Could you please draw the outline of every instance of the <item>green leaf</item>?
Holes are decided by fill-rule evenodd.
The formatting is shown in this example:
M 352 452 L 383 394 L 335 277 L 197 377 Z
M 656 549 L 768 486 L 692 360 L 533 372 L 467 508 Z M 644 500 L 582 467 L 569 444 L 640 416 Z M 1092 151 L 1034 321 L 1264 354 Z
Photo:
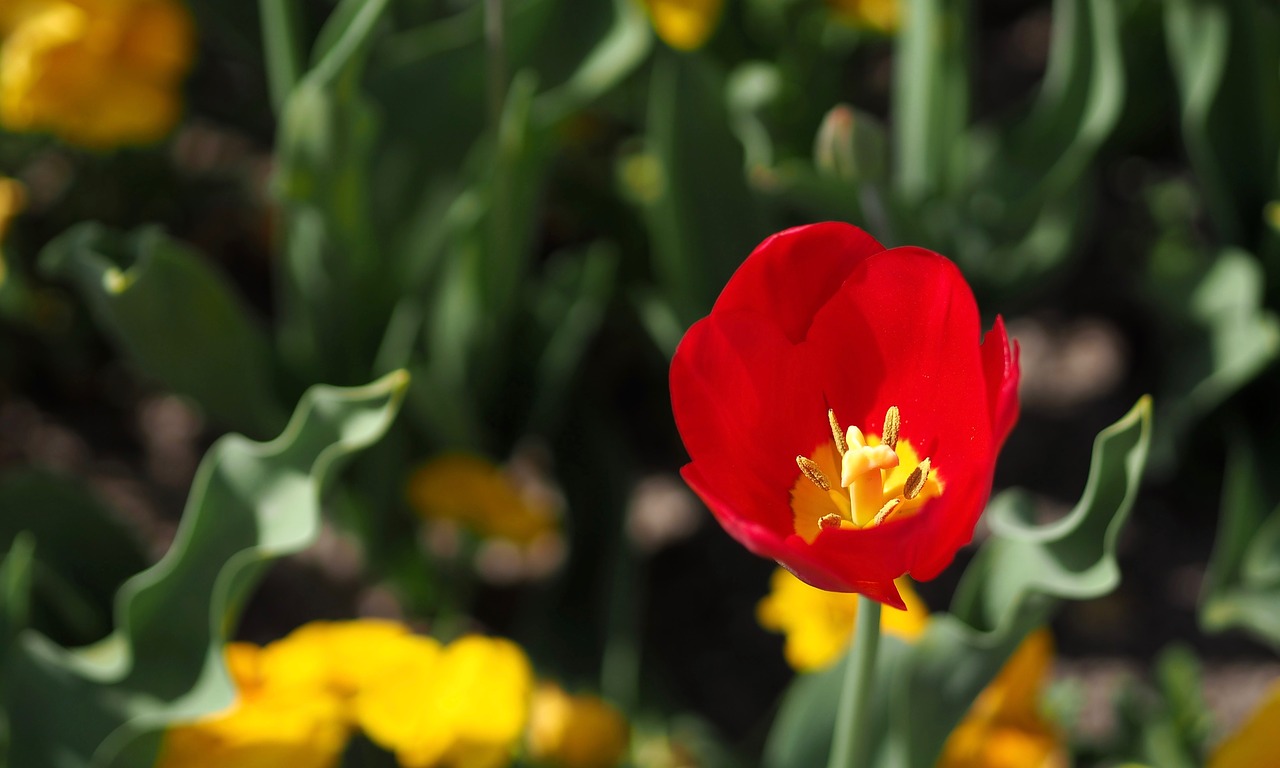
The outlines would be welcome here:
M 685 327 L 706 313 L 729 276 L 765 235 L 764 218 L 746 186 L 742 148 L 729 128 L 729 116 L 723 102 L 723 79 L 701 59 L 665 53 L 655 60 L 652 74 L 645 150 L 623 162 L 623 184 L 644 209 L 649 230 L 653 269 L 667 303 L 675 309 Z
M 910 20 L 899 34 L 896 47 L 897 63 L 894 69 L 893 109 L 895 192 L 910 204 L 937 194 L 950 186 L 951 168 L 958 141 L 967 127 L 970 104 L 969 70 L 970 0 L 911 0 L 904 3 L 904 15 Z
M 68 651 L 35 632 L 22 633 L 8 653 L 2 693 L 12 724 L 11 762 L 30 768 L 132 767 L 149 765 L 164 727 L 227 706 L 234 696 L 220 653 L 254 584 L 273 558 L 299 551 L 313 542 L 320 523 L 320 497 L 325 484 L 345 457 L 379 439 L 393 419 L 408 383 L 405 373 L 396 372 L 366 387 L 351 389 L 317 386 L 308 391 L 282 435 L 270 443 L 257 443 L 235 434 L 222 437 L 209 451 L 197 472 L 182 522 L 170 551 L 156 564 L 127 581 L 117 596 L 115 633 L 93 646 Z
M 193 398 L 213 418 L 227 426 L 258 436 L 280 429 L 285 416 L 274 395 L 269 347 L 263 334 L 227 281 L 198 255 L 152 226 L 126 236 L 114 233 L 95 223 L 85 223 L 72 228 L 49 244 L 40 256 L 41 267 L 50 274 L 70 280 L 85 298 L 98 323 L 140 370 L 175 391 Z
M 325 380 L 349 384 L 366 378 L 374 363 L 373 356 L 394 303 L 396 282 L 386 279 L 387 267 L 380 230 L 375 227 L 370 169 L 381 131 L 380 116 L 360 85 L 366 59 L 389 1 L 375 0 L 362 3 L 346 3 L 333 15 L 323 31 L 316 64 L 305 73 L 284 104 L 277 141 L 278 170 L 274 187 L 285 206 L 284 257 L 281 261 L 281 350 L 294 372 L 304 381 Z
M 1166 320 L 1170 341 L 1177 340 L 1178 354 L 1170 359 L 1163 385 L 1165 396 L 1158 418 L 1158 436 L 1152 464 L 1167 467 L 1181 439 L 1201 418 L 1229 398 L 1271 364 L 1280 352 L 1280 319 L 1264 305 L 1264 272 L 1254 256 L 1230 247 L 1220 252 L 1188 290 L 1180 292 L 1178 284 L 1153 273 L 1151 292 L 1157 294 L 1169 315 Z
M 1183 134 L 1192 166 L 1204 191 L 1205 203 L 1223 242 L 1257 250 L 1264 235 L 1263 206 L 1280 195 L 1280 45 L 1280 15 L 1273 6 L 1248 0 L 1171 0 L 1163 4 L 1170 61 L 1181 98 Z
M 1234 446 L 1228 457 L 1217 535 L 1202 589 L 1199 612 L 1200 624 L 1205 631 L 1218 633 L 1235 628 L 1244 630 L 1280 652 L 1280 509 L 1266 493 L 1257 454 L 1247 444 Z
M 100 639 L 110 628 L 110 600 L 121 583 L 147 565 L 135 539 L 98 500 L 72 478 L 34 470 L 19 470 L 0 475 L 0 547 L 7 548 L 25 535 L 32 538 L 37 548 L 32 569 L 34 600 L 32 626 L 67 642 L 84 643 Z
M 30 616 L 33 566 L 35 553 L 35 541 L 31 534 L 23 532 L 13 539 L 4 557 L 0 559 L 0 647 L 7 647 L 14 637 L 28 625 Z
M 949 734 L 1030 630 L 1044 623 L 1059 599 L 1091 599 L 1109 593 L 1120 581 L 1114 553 L 1117 540 L 1137 493 L 1149 444 L 1151 404 L 1144 396 L 1127 415 L 1100 433 L 1095 441 L 1089 477 L 1080 501 L 1068 515 L 1052 524 L 1034 525 L 1028 496 L 1011 490 L 993 500 L 987 512 L 992 534 L 964 574 L 950 613 L 935 614 L 921 637 L 911 646 L 886 637 L 878 665 L 872 731 L 883 735 L 874 765 L 896 768 L 933 767 Z M 765 751 L 765 766 L 822 765 L 826 759 L 843 672 L 840 665 L 818 674 L 801 676 L 786 695 Z

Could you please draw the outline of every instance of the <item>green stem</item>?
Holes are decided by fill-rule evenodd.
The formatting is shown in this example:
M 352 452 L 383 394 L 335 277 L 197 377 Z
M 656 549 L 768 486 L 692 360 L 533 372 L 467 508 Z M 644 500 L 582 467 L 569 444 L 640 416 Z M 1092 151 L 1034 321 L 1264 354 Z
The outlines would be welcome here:
M 300 36 L 300 12 L 298 0 L 260 0 L 259 7 L 265 60 L 271 101 L 277 115 L 281 114 L 288 96 L 300 78 L 302 65 L 302 42 Z
M 838 709 L 828 768 L 866 768 L 869 764 L 870 736 L 869 729 L 871 719 L 868 707 L 871 696 L 880 636 L 881 604 L 859 594 L 856 631 L 846 662 L 845 677 Z

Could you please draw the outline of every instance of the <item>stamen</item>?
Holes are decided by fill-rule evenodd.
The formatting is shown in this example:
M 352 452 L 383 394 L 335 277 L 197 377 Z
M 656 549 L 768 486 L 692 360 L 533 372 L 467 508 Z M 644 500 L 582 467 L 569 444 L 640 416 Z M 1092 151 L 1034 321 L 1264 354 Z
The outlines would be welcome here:
M 872 521 L 870 526 L 875 526 L 881 524 L 901 503 L 900 499 L 894 498 L 885 503 Z
M 801 472 L 815 485 L 823 491 L 830 491 L 832 486 L 816 463 L 810 459 L 800 455 L 796 455 L 796 462 Z
M 892 449 L 896 449 L 899 434 L 900 422 L 900 413 L 897 405 L 889 407 L 885 415 L 883 431 L 882 443 Z
M 820 528 L 824 529 L 839 528 L 843 519 L 840 515 L 833 513 L 822 516 L 818 521 Z
M 832 434 L 840 455 L 842 455 L 847 452 L 848 446 L 833 409 L 829 409 L 828 414 L 829 422 Z
M 930 463 L 930 459 L 926 456 L 912 472 L 904 483 L 903 490 L 903 495 L 905 499 L 910 500 L 916 498 L 924 488 L 926 482 L 931 468 Z

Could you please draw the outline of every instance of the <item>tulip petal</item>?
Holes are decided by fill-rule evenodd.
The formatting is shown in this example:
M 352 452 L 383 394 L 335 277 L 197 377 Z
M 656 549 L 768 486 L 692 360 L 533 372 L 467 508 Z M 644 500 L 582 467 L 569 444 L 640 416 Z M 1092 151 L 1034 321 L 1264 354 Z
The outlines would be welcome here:
M 716 302 L 711 314 L 742 310 L 768 315 L 791 343 L 799 343 L 805 338 L 817 312 L 841 287 L 846 278 L 861 260 L 886 249 L 862 229 L 841 222 L 828 222 L 789 229 L 771 236 L 760 244 L 736 271 Z
M 1020 379 L 1019 348 L 1016 340 L 1010 343 L 1002 316 L 997 316 L 994 325 L 984 338 L 981 351 L 988 395 L 988 405 L 992 418 L 993 438 L 998 448 L 1003 444 L 1019 415 L 1018 387 Z

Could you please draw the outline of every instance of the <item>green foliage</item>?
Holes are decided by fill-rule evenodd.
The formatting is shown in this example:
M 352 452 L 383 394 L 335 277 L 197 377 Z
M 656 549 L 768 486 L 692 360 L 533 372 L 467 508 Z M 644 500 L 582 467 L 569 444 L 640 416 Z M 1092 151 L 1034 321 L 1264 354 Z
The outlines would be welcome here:
M 400 371 L 359 390 L 315 387 L 305 396 L 282 435 L 270 443 L 256 443 L 237 435 L 226 435 L 212 447 L 197 472 L 182 524 L 168 553 L 160 562 L 129 579 L 117 594 L 115 632 L 94 645 L 69 651 L 35 631 L 23 631 L 4 648 L 3 702 L 10 721 L 9 763 L 32 768 L 118 767 L 147 765 L 165 724 L 217 710 L 232 702 L 233 694 L 220 652 L 251 590 L 272 559 L 303 549 L 314 540 L 320 521 L 320 497 L 325 485 L 345 457 L 377 440 L 387 428 L 398 407 L 408 381 Z M 26 537 L 11 552 L 14 592 L 20 592 L 31 550 Z M 5 598 L 6 615 L 19 616 L 18 602 Z
M 1205 631 L 1220 632 L 1234 628 L 1243 629 L 1276 650 L 1280 650 L 1280 510 L 1266 491 L 1258 456 L 1246 445 L 1234 445 L 1227 464 L 1217 536 L 1202 590 L 1199 618 Z
M 29 625 L 71 646 L 100 639 L 110 628 L 111 597 L 124 580 L 143 568 L 145 562 L 135 539 L 94 496 L 72 479 L 34 470 L 14 470 L 0 477 L 0 548 L 25 553 L 30 604 L 23 609 L 23 626 Z
M 1057 601 L 1094 599 L 1110 592 L 1120 583 L 1114 549 L 1140 484 L 1150 439 L 1151 402 L 1145 397 L 1124 417 L 1100 433 L 1095 442 L 1089 477 L 1080 501 L 1070 513 L 1055 522 L 1036 525 L 1028 496 L 1011 490 L 993 500 L 987 514 L 992 534 L 965 572 L 950 613 L 934 614 L 924 634 L 912 645 L 884 637 L 874 694 L 872 733 L 880 734 L 874 765 L 919 768 L 934 765 L 946 739 L 979 692 L 988 684 L 1028 633 L 1048 619 Z M 798 678 L 787 693 L 765 750 L 766 766 L 824 765 L 843 678 L 843 663 L 828 670 Z
M 217 421 L 259 437 L 278 430 L 285 417 L 274 392 L 270 351 L 266 338 L 225 279 L 190 249 L 165 236 L 158 228 L 146 228 L 128 236 L 115 235 L 98 224 L 87 223 L 74 227 L 45 247 L 40 265 L 51 274 L 70 280 L 84 297 L 104 331 L 110 335 L 140 370 L 177 392 L 190 396 Z

